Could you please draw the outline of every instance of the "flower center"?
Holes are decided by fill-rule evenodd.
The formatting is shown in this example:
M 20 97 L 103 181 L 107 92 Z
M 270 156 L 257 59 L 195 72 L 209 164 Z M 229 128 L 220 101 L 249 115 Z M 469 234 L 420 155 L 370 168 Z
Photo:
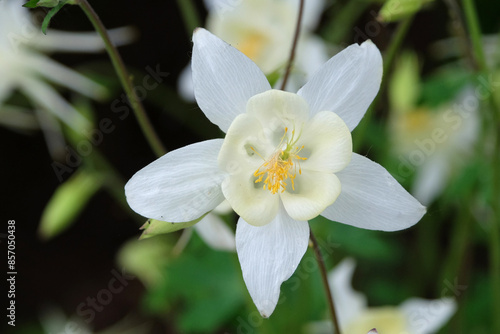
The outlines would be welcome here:
M 266 42 L 266 38 L 264 35 L 257 32 L 251 32 L 237 45 L 238 49 L 248 57 L 254 61 L 258 58 L 262 51 Z
M 300 175 L 301 173 L 300 165 L 298 161 L 308 159 L 297 154 L 304 148 L 304 146 L 298 147 L 296 144 L 301 134 L 295 139 L 295 130 L 293 130 L 291 138 L 287 140 L 286 145 L 283 150 L 283 142 L 288 132 L 288 128 L 285 128 L 285 133 L 282 138 L 277 150 L 272 154 L 270 158 L 261 165 L 253 174 L 257 178 L 255 183 L 263 182 L 263 189 L 268 189 L 274 194 L 278 192 L 281 188 L 281 192 L 285 191 L 287 186 L 286 182 L 287 178 L 291 180 L 292 189 L 295 191 L 294 182 L 297 172 L 297 165 L 299 165 L 298 171 Z M 251 149 L 260 156 L 263 157 L 252 147 Z M 294 160 L 298 160 L 295 165 Z

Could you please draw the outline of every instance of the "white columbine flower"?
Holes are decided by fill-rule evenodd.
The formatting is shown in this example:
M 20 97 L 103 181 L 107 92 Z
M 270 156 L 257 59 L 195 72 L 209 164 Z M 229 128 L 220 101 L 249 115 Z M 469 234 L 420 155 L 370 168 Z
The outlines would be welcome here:
M 474 90 L 470 87 L 465 87 L 454 97 L 452 101 L 435 106 L 417 105 L 421 87 L 419 73 L 419 68 L 416 55 L 408 53 L 402 55 L 391 82 L 389 93 L 389 100 L 391 107 L 391 111 L 389 119 L 389 130 L 392 151 L 398 155 L 399 164 L 398 172 L 401 177 L 407 178 L 414 173 L 415 177 L 411 191 L 414 196 L 425 205 L 431 204 L 443 191 L 451 178 L 465 163 L 470 157 L 479 136 L 480 128 L 479 102 L 478 98 L 479 94 L 489 93 L 485 90 L 478 89 Z
M 208 13 L 205 27 L 214 34 L 236 48 L 250 58 L 267 75 L 284 69 L 288 60 L 296 26 L 299 6 L 299 0 L 247 0 L 243 1 L 223 0 L 205 0 Z M 315 72 L 328 58 L 327 48 L 321 38 L 312 34 L 321 17 L 325 0 L 309 0 L 305 2 L 299 43 L 296 52 L 295 63 L 288 81 L 287 90 L 295 91 L 306 82 L 307 78 Z M 191 67 L 188 66 L 181 74 L 179 78 L 179 92 L 187 100 L 194 100 Z M 280 86 L 281 81 L 277 81 L 276 86 Z
M 236 2 L 225 0 L 205 0 L 208 13 L 206 25 L 207 29 L 242 52 L 255 62 L 266 75 L 286 65 L 289 55 L 296 27 L 299 4 L 299 0 L 248 0 Z M 318 25 L 324 6 L 324 0 L 310 0 L 305 2 L 303 16 L 301 34 L 303 40 L 311 38 L 311 31 Z M 298 47 L 307 45 L 301 43 Z M 317 52 L 316 49 L 307 51 Z
M 50 83 L 66 87 L 89 97 L 97 99 L 104 96 L 107 91 L 104 87 L 76 72 L 56 62 L 42 52 L 55 52 L 56 51 L 73 52 L 92 52 L 104 50 L 104 44 L 96 33 L 73 33 L 48 29 L 48 35 L 43 35 L 39 27 L 34 24 L 29 9 L 21 6 L 27 1 L 13 0 L 0 0 L 0 62 L 0 106 L 3 106 L 13 91 L 18 90 L 31 101 L 34 106 L 46 111 L 76 130 L 88 124 L 87 120 L 54 89 Z M 130 39 L 130 31 L 126 29 L 120 29 L 112 32 L 112 37 L 117 44 L 122 44 Z
M 137 172 L 126 185 L 125 190 L 128 202 L 133 210 L 146 217 L 169 222 L 182 222 L 194 220 L 212 210 L 225 199 L 240 217 L 236 229 L 236 246 L 245 282 L 252 298 L 263 317 L 269 317 L 277 304 L 281 284 L 293 274 L 308 246 L 309 232 L 308 220 L 321 214 L 326 218 L 362 228 L 389 231 L 404 229 L 416 223 L 425 212 L 425 208 L 401 187 L 383 167 L 360 155 L 353 153 L 350 131 L 357 125 L 379 89 L 382 73 L 382 58 L 376 46 L 370 42 L 360 45 L 352 45 L 328 61 L 296 94 L 272 89 L 262 71 L 246 56 L 204 29 L 197 29 L 193 37 L 194 43 L 192 65 L 195 96 L 198 104 L 208 118 L 227 134 L 225 139 L 215 139 L 193 144 L 169 153 Z
M 464 166 L 472 154 L 480 132 L 480 119 L 477 107 L 479 103 L 476 97 L 470 89 L 464 89 L 453 102 L 436 108 L 429 108 L 424 106 L 401 113 L 392 113 L 389 120 L 392 149 L 398 155 L 399 163 L 399 173 L 406 178 L 414 172 L 415 176 L 411 190 L 412 194 L 420 201 L 426 205 L 430 205 L 444 190 L 452 177 Z
M 365 296 L 352 289 L 351 282 L 355 267 L 355 260 L 347 258 L 337 265 L 329 274 L 328 280 L 335 300 L 339 324 L 343 333 L 349 334 L 366 332 L 366 328 L 376 328 L 382 334 L 430 334 L 435 333 L 449 320 L 456 310 L 456 303 L 453 298 L 444 298 L 433 300 L 427 300 L 419 298 L 410 298 L 397 307 L 391 306 L 369 307 Z M 333 326 L 330 321 L 307 324 L 305 332 L 311 334 L 321 334 L 332 333 Z

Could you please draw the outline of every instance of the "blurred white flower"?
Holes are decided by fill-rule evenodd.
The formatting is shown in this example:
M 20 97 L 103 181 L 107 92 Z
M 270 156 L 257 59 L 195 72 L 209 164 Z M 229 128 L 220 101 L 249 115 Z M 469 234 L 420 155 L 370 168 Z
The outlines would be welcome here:
M 208 10 L 206 29 L 242 52 L 258 65 L 265 75 L 269 75 L 277 71 L 281 75 L 289 57 L 296 26 L 299 4 L 299 0 L 251 0 L 239 1 L 217 0 L 206 0 L 205 3 Z M 295 62 L 286 87 L 288 91 L 297 91 L 320 66 L 328 60 L 328 53 L 324 41 L 311 33 L 319 22 L 324 6 L 324 0 L 309 0 L 305 2 L 300 38 L 297 46 Z M 194 101 L 191 66 L 188 66 L 181 74 L 179 80 L 179 92 L 187 100 Z M 277 88 L 281 84 L 281 80 L 276 83 Z
M 370 328 L 375 328 L 382 334 L 433 334 L 445 324 L 455 312 L 457 307 L 453 298 L 444 298 L 433 300 L 427 300 L 419 298 L 410 298 L 398 306 L 369 307 L 365 296 L 351 288 L 352 277 L 355 269 L 355 260 L 348 258 L 339 263 L 329 274 L 328 279 L 334 300 L 341 332 L 347 334 L 364 333 Z M 333 327 L 331 321 L 323 321 L 307 324 L 304 333 L 313 334 L 321 334 L 332 333 Z
M 476 92 L 470 86 L 463 89 L 453 100 L 436 107 L 416 106 L 419 93 L 420 81 L 416 57 L 408 54 L 403 56 L 394 75 L 390 88 L 391 112 L 389 122 L 390 137 L 392 150 L 398 157 L 399 164 L 398 173 L 405 178 L 415 173 L 415 177 L 411 192 L 417 199 L 425 205 L 431 204 L 434 199 L 442 193 L 454 172 L 466 162 L 472 152 L 480 131 L 479 102 Z
M 98 331 L 93 330 L 87 319 L 84 320 L 81 315 L 77 315 L 75 314 L 68 317 L 60 307 L 50 304 L 42 307 L 41 311 L 39 313 L 40 323 L 43 333 L 50 334 L 118 334 L 138 334 L 149 333 L 153 325 L 147 322 L 141 321 L 139 317 L 133 314 L 128 315 L 109 326 Z
M 88 121 L 70 104 L 59 94 L 52 84 L 67 88 L 94 99 L 103 98 L 107 92 L 106 88 L 65 66 L 53 60 L 43 52 L 57 51 L 72 52 L 92 52 L 104 50 L 104 45 L 97 33 L 73 33 L 48 29 L 47 35 L 43 35 L 40 28 L 35 24 L 29 9 L 21 6 L 27 1 L 17 0 L 0 0 L 0 68 L 0 124 L 17 127 L 19 121 L 26 118 L 22 109 L 5 105 L 6 101 L 14 91 L 18 90 L 29 100 L 35 109 L 43 110 L 44 114 L 37 113 L 39 123 L 42 129 L 48 129 L 50 133 L 56 133 L 60 130 L 58 124 L 53 118 L 55 117 L 77 131 L 89 125 Z M 130 40 L 131 33 L 130 29 L 117 29 L 111 33 L 113 40 L 118 44 L 122 44 Z
M 232 209 L 227 201 L 223 201 L 222 203 L 209 213 L 193 227 L 205 243 L 216 250 L 229 251 L 235 251 L 236 249 L 234 232 L 230 229 L 220 216 L 232 212 Z
M 198 104 L 208 118 L 227 134 L 225 139 L 214 139 L 191 145 L 171 152 L 153 162 L 135 174 L 125 186 L 127 201 L 133 210 L 146 217 L 174 223 L 192 221 L 211 211 L 226 199 L 240 217 L 236 231 L 236 248 L 247 288 L 262 316 L 269 318 L 278 301 L 281 283 L 293 274 L 308 246 L 309 228 L 307 221 L 321 214 L 328 219 L 366 229 L 392 231 L 407 228 L 418 222 L 425 212 L 425 208 L 401 187 L 383 167 L 367 158 L 352 152 L 351 131 L 357 126 L 379 89 L 382 73 L 382 58 L 376 46 L 369 41 L 359 45 L 352 45 L 328 61 L 296 94 L 272 89 L 264 74 L 248 57 L 204 29 L 197 29 L 193 37 L 193 77 L 195 93 Z

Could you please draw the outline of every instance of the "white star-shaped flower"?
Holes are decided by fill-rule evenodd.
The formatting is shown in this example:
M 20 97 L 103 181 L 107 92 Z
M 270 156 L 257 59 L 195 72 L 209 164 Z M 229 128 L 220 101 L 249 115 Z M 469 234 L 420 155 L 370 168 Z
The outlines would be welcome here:
M 363 333 L 368 328 L 377 328 L 381 334 L 427 334 L 436 333 L 451 317 L 455 313 L 457 306 L 454 298 L 446 297 L 440 299 L 430 300 L 419 298 L 410 298 L 397 307 L 391 306 L 369 307 L 366 296 L 354 290 L 351 284 L 356 264 L 352 258 L 347 258 L 337 265 L 328 275 L 329 284 L 334 298 L 337 311 L 338 320 L 343 333 Z M 304 330 L 307 334 L 321 334 L 332 333 L 333 327 L 331 321 L 309 323 Z
M 205 0 L 208 13 L 205 27 L 214 34 L 236 48 L 250 58 L 267 76 L 279 73 L 285 68 L 288 60 L 296 26 L 299 7 L 299 0 L 247 0 L 243 1 L 223 0 Z M 294 64 L 287 83 L 287 90 L 296 92 L 307 80 L 329 57 L 328 47 L 322 39 L 312 33 L 321 19 L 325 4 L 325 0 L 307 0 L 304 5 L 301 28 Z M 182 72 L 179 78 L 179 94 L 188 101 L 194 101 L 191 66 L 187 66 Z M 279 88 L 283 80 L 278 80 L 274 86 Z
M 269 317 L 277 304 L 281 284 L 293 274 L 308 246 L 309 232 L 308 220 L 320 214 L 329 219 L 362 228 L 389 231 L 404 229 L 416 223 L 425 212 L 425 208 L 398 184 L 396 180 L 381 166 L 362 156 L 353 153 L 350 133 L 360 121 L 379 89 L 382 73 L 382 58 L 376 46 L 370 42 L 359 45 L 352 45 L 326 62 L 296 94 L 272 89 L 262 71 L 246 56 L 204 29 L 197 29 L 193 37 L 194 43 L 192 65 L 195 96 L 199 106 L 208 118 L 227 134 L 225 139 L 208 140 L 173 151 L 158 159 L 135 174 L 125 187 L 127 201 L 133 210 L 146 217 L 169 222 L 184 222 L 194 220 L 211 211 L 225 199 L 240 216 L 236 231 L 236 247 L 246 285 L 262 316 Z
M 57 51 L 72 52 L 92 52 L 104 50 L 104 44 L 96 33 L 75 33 L 53 30 L 49 30 L 47 35 L 43 35 L 39 27 L 35 25 L 29 9 L 21 6 L 27 1 L 11 0 L 0 0 L 0 63 L 0 106 L 3 106 L 13 91 L 18 90 L 31 101 L 34 106 L 46 111 L 71 127 L 77 130 L 90 124 L 74 107 L 61 97 L 51 83 L 71 89 L 79 93 L 95 99 L 103 98 L 107 92 L 106 88 L 71 69 L 53 60 L 43 52 Z M 115 43 L 122 44 L 130 40 L 131 33 L 130 29 L 122 28 L 111 32 L 112 37 Z

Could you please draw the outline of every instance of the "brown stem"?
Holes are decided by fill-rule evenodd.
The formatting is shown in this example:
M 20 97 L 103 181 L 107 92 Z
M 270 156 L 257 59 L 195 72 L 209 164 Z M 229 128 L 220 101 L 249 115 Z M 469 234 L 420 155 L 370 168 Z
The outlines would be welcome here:
M 336 314 L 333 298 L 328 281 L 326 268 L 324 262 L 319 245 L 311 229 L 310 230 L 310 239 L 313 245 L 313 249 L 318 263 L 318 267 L 319 267 L 323 285 L 324 287 L 327 300 L 334 327 L 336 334 L 341 334 Z
M 297 23 L 293 41 L 289 59 L 288 62 L 281 87 L 281 90 L 285 90 L 286 85 L 291 69 L 295 55 L 295 52 L 300 32 L 301 23 L 302 19 L 304 4 L 304 0 L 300 0 L 300 2 Z

